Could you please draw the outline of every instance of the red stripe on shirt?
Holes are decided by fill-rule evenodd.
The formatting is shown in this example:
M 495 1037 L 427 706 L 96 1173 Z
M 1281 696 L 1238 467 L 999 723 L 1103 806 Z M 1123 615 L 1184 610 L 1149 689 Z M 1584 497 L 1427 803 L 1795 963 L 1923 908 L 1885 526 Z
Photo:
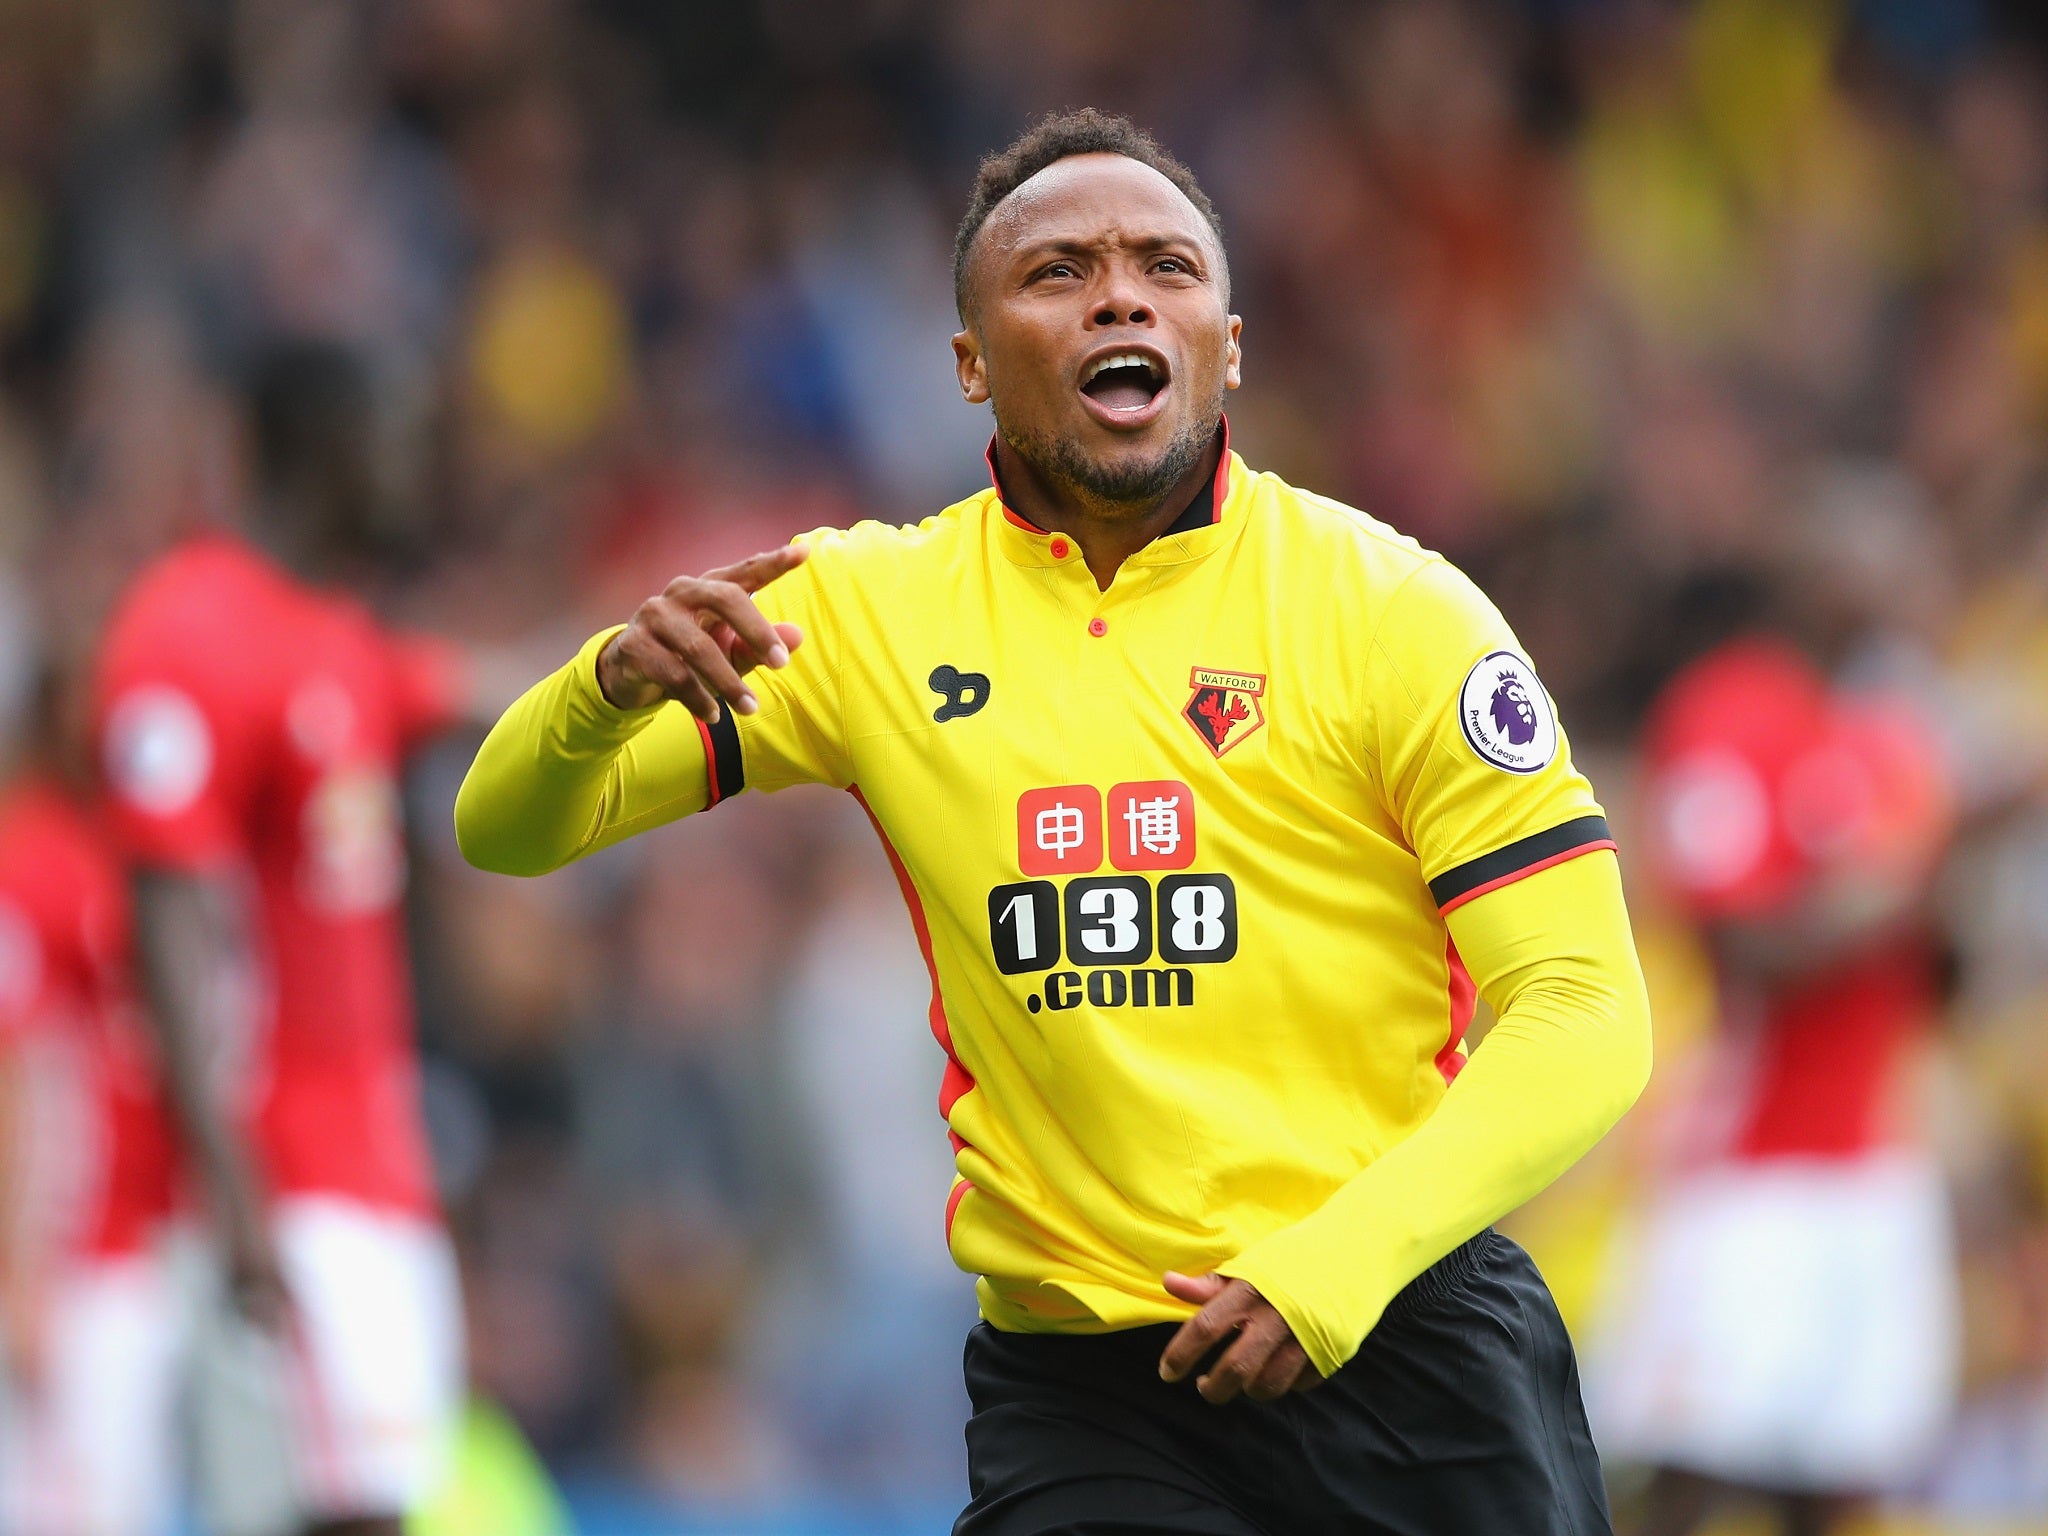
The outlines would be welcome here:
M 921 953 L 932 982 L 932 998 L 929 1011 L 929 1022 L 933 1035 L 948 1057 L 940 1091 L 940 1111 L 946 1117 L 959 1098 L 975 1087 L 975 1080 L 955 1055 L 939 985 L 929 927 L 922 903 L 909 873 L 868 802 L 856 785 L 848 789 L 873 825 L 893 871 L 910 916 Z
M 961 1178 L 954 1185 L 947 1200 L 944 1216 L 944 1224 L 946 1241 L 950 1247 L 952 1229 L 958 1207 L 965 1194 L 974 1188 L 971 1182 Z
M 1228 495 L 1231 458 L 1229 422 L 1226 415 L 1219 418 L 1219 427 L 1221 440 L 1218 464 L 1213 480 L 1211 523 L 1216 524 L 1223 522 L 1223 511 Z
M 1441 910 L 1446 915 L 1472 900 L 1531 875 L 1587 853 L 1603 850 L 1616 851 L 1617 845 L 1613 839 L 1604 839 L 1586 843 L 1548 857 L 1496 878 L 1461 894 L 1443 906 Z
M 703 747 L 706 767 L 708 788 L 707 810 L 715 806 L 723 798 L 719 781 L 716 750 L 710 734 L 710 728 L 706 721 L 700 717 L 693 716 Z
M 1471 1023 L 1476 1007 L 1476 986 L 1458 951 L 1454 940 L 1447 936 L 1446 945 L 1448 1003 L 1450 1020 L 1446 1043 L 1435 1056 L 1435 1064 L 1447 1084 L 1457 1076 L 1467 1058 L 1459 1048 Z
M 1049 531 L 1035 525 L 1012 510 L 1002 498 L 1002 489 L 995 461 L 996 436 L 992 435 L 984 454 L 991 481 L 997 491 L 998 503 L 1006 520 L 1028 533 L 1043 536 Z

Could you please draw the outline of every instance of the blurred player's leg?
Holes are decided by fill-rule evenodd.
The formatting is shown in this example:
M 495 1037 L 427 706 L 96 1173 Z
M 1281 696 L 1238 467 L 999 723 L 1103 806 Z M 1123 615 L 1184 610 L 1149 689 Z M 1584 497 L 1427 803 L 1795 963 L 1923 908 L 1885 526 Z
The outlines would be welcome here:
M 1676 1468 L 1663 1468 L 1656 1473 L 1623 1528 L 1634 1536 L 1692 1536 L 1711 1519 L 1731 1507 L 1767 1504 L 1782 1536 L 1823 1536 L 1844 1529 L 1861 1508 L 1862 1500 L 1818 1493 L 1763 1494 L 1753 1489 Z
M 1957 1312 L 1945 1195 L 1937 1172 L 1913 1154 L 1895 1152 L 1833 1162 L 1785 1160 L 1726 1165 L 1680 1182 L 1667 1191 L 1644 1246 L 1642 1265 L 1605 1351 L 1601 1404 L 1604 1446 L 1630 1460 L 1662 1468 L 1643 1504 L 1642 1536 L 1682 1536 L 1706 1516 L 1700 1499 L 1716 1489 L 1774 1503 L 1794 1530 L 1833 1530 L 1855 1496 L 1898 1484 L 1924 1464 L 1956 1391 Z
M 1851 1520 L 1862 1511 L 1865 1500 L 1824 1494 L 1803 1493 L 1787 1495 L 1781 1502 L 1783 1536 L 1827 1536 L 1847 1528 Z
M 37 1382 L 11 1384 L 1 1414 L 6 1442 L 0 1461 L 0 1529 L 12 1536 L 153 1536 L 170 1528 L 175 1511 L 174 1418 L 179 1355 L 177 1315 L 163 1267 L 153 1255 L 132 1254 L 91 1259 L 58 1277 L 47 1320 L 47 1350 Z
M 1631 1536 L 1691 1536 L 1730 1495 L 1728 1486 L 1713 1479 L 1681 1469 L 1667 1467 L 1658 1470 L 1643 1493 L 1633 1517 L 1620 1523 Z
M 459 1288 L 452 1248 L 440 1228 L 414 1217 L 382 1212 L 339 1199 L 305 1198 L 280 1203 L 274 1225 L 296 1317 L 286 1383 L 301 1491 L 313 1530 L 376 1529 L 360 1523 L 392 1519 L 417 1506 L 443 1470 L 460 1405 L 462 1374 Z
M 246 1321 L 219 1296 L 200 1380 L 202 1498 L 211 1527 L 226 1536 L 267 1536 L 290 1530 L 321 1536 L 383 1536 L 435 1489 L 451 1448 L 463 1386 L 458 1278 L 446 1234 L 428 1221 L 332 1197 L 300 1197 L 277 1202 L 271 1220 L 292 1308 L 289 1330 L 281 1339 Z

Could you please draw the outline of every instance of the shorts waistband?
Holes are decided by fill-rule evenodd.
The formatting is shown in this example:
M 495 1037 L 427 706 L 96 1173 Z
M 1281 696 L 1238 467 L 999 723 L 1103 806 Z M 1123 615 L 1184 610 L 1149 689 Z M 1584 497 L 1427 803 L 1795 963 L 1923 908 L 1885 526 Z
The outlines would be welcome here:
M 1397 1293 L 1385 1310 L 1385 1318 L 1398 1318 L 1429 1307 L 1461 1292 L 1486 1270 L 1502 1238 L 1490 1227 L 1453 1250 Z M 1174 1321 L 1094 1332 L 1013 1332 L 998 1328 L 983 1318 L 972 1331 L 1014 1347 L 1058 1349 L 1080 1347 L 1089 1353 L 1126 1350 L 1141 1354 L 1155 1351 L 1182 1326 Z
M 1494 1230 L 1489 1228 L 1459 1246 L 1426 1270 L 1396 1295 L 1386 1308 L 1386 1316 L 1402 1316 L 1455 1295 L 1481 1273 L 1498 1238 Z

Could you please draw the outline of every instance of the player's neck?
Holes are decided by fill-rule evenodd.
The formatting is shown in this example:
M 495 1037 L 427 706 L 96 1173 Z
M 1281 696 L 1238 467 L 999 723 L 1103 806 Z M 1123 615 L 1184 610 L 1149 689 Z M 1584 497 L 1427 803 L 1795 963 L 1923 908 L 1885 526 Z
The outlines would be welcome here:
M 11 760 L 0 759 L 0 782 L 18 779 L 33 781 L 58 790 L 65 798 L 84 803 L 94 787 L 93 763 L 83 743 L 65 740 L 48 728 L 34 734 Z
M 1223 445 L 1220 432 L 1192 466 L 1159 499 L 1142 507 L 1092 500 L 1074 488 L 1052 483 L 998 437 L 994 447 L 1000 494 L 1009 510 L 1042 530 L 1064 534 L 1074 540 L 1099 588 L 1106 591 L 1123 562 L 1169 529 L 1197 495 L 1206 494 L 1214 479 Z
M 339 587 L 359 592 L 366 578 L 359 562 L 348 557 L 309 520 L 282 513 L 276 507 L 260 508 L 246 525 L 246 536 L 287 571 L 307 585 L 325 588 Z

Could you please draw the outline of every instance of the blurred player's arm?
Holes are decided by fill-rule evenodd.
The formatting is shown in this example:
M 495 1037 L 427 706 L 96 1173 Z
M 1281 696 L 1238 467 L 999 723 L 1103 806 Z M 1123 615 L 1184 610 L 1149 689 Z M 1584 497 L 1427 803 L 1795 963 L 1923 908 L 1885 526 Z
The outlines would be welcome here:
M 34 915 L 34 903 L 14 901 L 0 890 L 0 1371 L 31 1390 L 40 1382 L 47 1255 L 32 1193 L 37 1170 L 31 1147 L 33 1077 L 29 1041 L 49 1019 L 47 988 L 53 948 Z
M 254 858 L 249 835 L 264 813 L 279 723 L 261 689 L 253 686 L 238 638 L 200 621 L 205 603 L 221 599 L 190 587 L 123 601 L 101 641 L 93 693 L 94 736 L 104 789 L 106 828 L 129 873 L 134 925 L 133 950 L 147 1026 L 155 1039 L 157 1082 L 174 1127 L 201 1183 L 209 1222 L 238 1305 L 253 1322 L 281 1325 L 287 1298 L 265 1218 L 263 1182 L 223 1069 L 226 984 L 257 952 L 243 884 Z
M 0 1359 L 8 1376 L 32 1388 L 40 1378 L 43 1309 L 41 1275 L 30 1223 L 28 1133 L 29 1076 L 20 1032 L 0 1027 Z
M 154 1026 L 166 1099 L 184 1144 L 199 1170 L 212 1216 L 225 1246 L 229 1280 L 238 1306 L 253 1320 L 271 1327 L 281 1323 L 289 1300 L 264 1215 L 263 1193 L 251 1152 L 217 1085 L 218 1009 L 222 979 L 244 948 L 239 905 L 228 881 L 217 875 L 141 866 L 132 879 L 138 965 L 149 1018 Z
M 1598 1141 L 1633 1103 L 1648 1079 L 1651 1057 L 1649 1008 L 1613 852 L 1589 852 L 1472 900 L 1450 914 L 1447 923 L 1479 991 L 1499 1016 L 1428 1121 L 1346 1183 L 1317 1213 L 1252 1245 L 1219 1272 L 1248 1282 L 1285 1317 L 1312 1364 L 1326 1376 L 1351 1357 L 1394 1295 L 1441 1257 L 1548 1186 Z
M 409 757 L 430 747 L 447 733 L 461 728 L 486 730 L 525 692 L 538 669 L 532 643 L 496 644 L 452 640 L 437 634 L 408 630 L 387 632 L 385 650 L 393 692 L 401 753 Z
M 638 610 L 631 623 L 597 636 L 567 665 L 528 690 L 491 729 L 463 783 L 455 808 L 456 837 L 465 857 L 478 868 L 514 875 L 539 875 L 645 829 L 705 808 L 713 797 L 707 733 L 727 709 L 752 715 L 758 702 L 743 677 L 757 666 L 782 667 L 803 638 L 796 625 L 771 623 L 749 595 L 804 562 L 806 547 L 791 545 L 697 577 L 679 578 Z

